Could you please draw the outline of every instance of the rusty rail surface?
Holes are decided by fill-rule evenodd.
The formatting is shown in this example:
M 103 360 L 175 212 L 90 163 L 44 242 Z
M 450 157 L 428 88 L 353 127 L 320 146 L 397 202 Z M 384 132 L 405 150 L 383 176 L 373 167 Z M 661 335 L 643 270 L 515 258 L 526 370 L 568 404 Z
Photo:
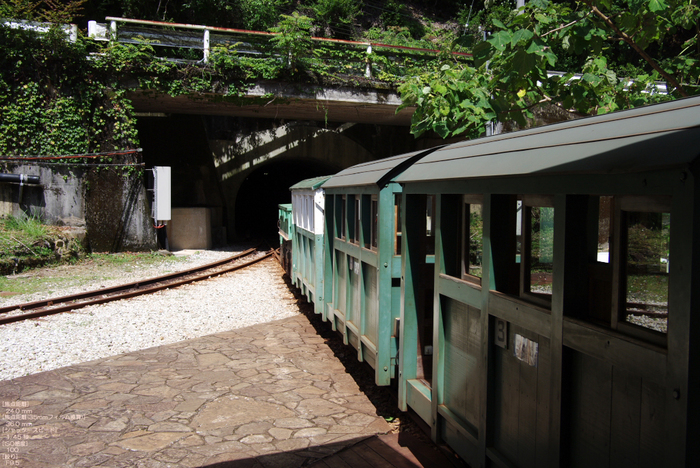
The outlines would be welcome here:
M 228 264 L 246 257 L 255 252 L 257 248 L 252 248 L 226 259 L 178 272 L 138 281 L 91 291 L 4 307 L 0 308 L 0 324 L 9 323 L 73 310 L 89 306 L 153 293 L 161 290 L 175 287 L 190 283 L 207 279 L 244 268 L 252 265 L 272 256 L 275 251 L 269 251 L 264 255 L 242 263 L 226 266 Z M 27 313 L 2 316 L 19 311 L 32 311 Z

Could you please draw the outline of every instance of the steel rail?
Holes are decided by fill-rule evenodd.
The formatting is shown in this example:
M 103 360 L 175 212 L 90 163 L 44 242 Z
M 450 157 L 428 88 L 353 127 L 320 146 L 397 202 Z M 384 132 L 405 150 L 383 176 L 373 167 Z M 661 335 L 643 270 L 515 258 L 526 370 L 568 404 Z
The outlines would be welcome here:
M 252 253 L 257 249 L 253 248 L 229 258 L 197 267 L 191 269 L 112 287 L 80 293 L 73 295 L 58 297 L 0 308 L 0 315 L 18 311 L 33 310 L 29 313 L 0 317 L 0 324 L 4 324 L 74 310 L 88 306 L 144 295 L 198 281 L 204 280 L 250 266 L 272 256 L 274 252 L 269 252 L 252 260 L 213 271 L 208 271 L 244 257 Z

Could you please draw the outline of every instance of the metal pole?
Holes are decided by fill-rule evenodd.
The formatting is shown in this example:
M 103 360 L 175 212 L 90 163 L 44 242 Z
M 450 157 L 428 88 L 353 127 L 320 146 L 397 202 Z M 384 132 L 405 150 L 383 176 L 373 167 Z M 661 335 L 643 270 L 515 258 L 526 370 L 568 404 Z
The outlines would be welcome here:
M 209 29 L 205 29 L 204 31 L 203 48 L 204 52 L 204 56 L 203 61 L 205 64 L 208 63 L 210 52 L 210 33 Z
M 115 21 L 111 21 L 110 24 L 110 40 L 115 41 L 117 41 L 118 38 L 117 33 L 117 22 Z
M 367 49 L 366 68 L 365 73 L 365 77 L 367 78 L 371 78 L 372 74 L 371 67 L 371 61 L 372 47 L 370 44 Z

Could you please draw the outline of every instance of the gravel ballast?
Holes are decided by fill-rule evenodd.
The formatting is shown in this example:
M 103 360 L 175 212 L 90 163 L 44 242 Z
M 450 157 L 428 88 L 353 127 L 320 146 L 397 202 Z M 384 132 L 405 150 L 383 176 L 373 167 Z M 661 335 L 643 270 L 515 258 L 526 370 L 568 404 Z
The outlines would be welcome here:
M 274 259 L 267 259 L 254 266 L 205 281 L 187 285 L 149 295 L 84 308 L 39 319 L 0 325 L 0 381 L 79 363 L 184 340 L 288 317 L 300 313 L 294 297 L 282 278 L 283 272 Z M 186 264 L 182 269 L 232 256 L 233 252 L 205 252 L 200 258 Z M 132 274 L 126 279 L 111 281 L 118 284 L 163 273 L 143 270 L 138 275 Z M 89 288 L 82 287 L 77 290 L 97 289 L 111 284 L 94 284 Z M 42 299 L 35 295 L 17 302 Z M 78 291 L 62 291 L 62 296 Z

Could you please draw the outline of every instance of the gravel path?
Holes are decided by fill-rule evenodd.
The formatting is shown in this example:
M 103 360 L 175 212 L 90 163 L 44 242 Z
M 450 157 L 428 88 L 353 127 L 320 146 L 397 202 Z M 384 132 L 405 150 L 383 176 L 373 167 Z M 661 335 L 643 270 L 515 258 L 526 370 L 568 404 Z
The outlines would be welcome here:
M 216 333 L 292 316 L 299 313 L 294 297 L 282 278 L 283 272 L 274 259 L 268 259 L 253 267 L 203 282 L 187 285 L 146 296 L 83 308 L 71 313 L 58 314 L 41 319 L 0 325 L 0 381 L 92 360 Z M 191 268 L 196 262 L 209 263 L 219 258 L 231 256 L 233 252 L 218 252 L 204 255 L 180 269 Z M 138 277 L 151 277 L 163 273 L 140 271 Z M 94 285 L 77 289 L 96 289 L 100 285 Z M 137 275 L 131 274 L 127 280 L 134 281 Z M 125 281 L 111 280 L 117 284 Z M 20 302 L 28 301 L 24 296 Z M 67 294 L 75 291 L 61 291 Z

